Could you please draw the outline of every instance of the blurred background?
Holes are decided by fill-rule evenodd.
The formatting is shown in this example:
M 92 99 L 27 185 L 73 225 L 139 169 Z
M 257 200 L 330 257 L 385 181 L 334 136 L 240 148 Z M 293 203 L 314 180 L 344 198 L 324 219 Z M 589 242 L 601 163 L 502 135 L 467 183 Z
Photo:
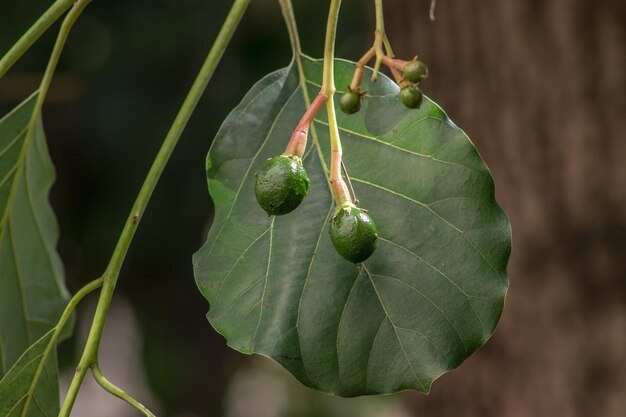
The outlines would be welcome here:
M 268 359 L 244 356 L 229 349 L 205 319 L 207 304 L 195 288 L 190 257 L 202 245 L 213 214 L 203 169 L 206 152 L 222 120 L 258 78 L 289 63 L 290 49 L 277 1 L 255 0 L 250 7 L 159 184 L 129 253 L 105 332 L 101 367 L 107 376 L 151 407 L 159 416 L 292 417 L 401 417 L 424 416 L 511 417 L 626 416 L 626 2 L 619 0 L 485 1 L 439 0 L 435 22 L 428 21 L 429 0 L 387 0 L 386 27 L 397 54 L 408 58 L 418 53 L 432 74 L 422 87 L 473 140 L 495 177 L 498 200 L 512 220 L 513 250 L 509 266 L 510 290 L 501 323 L 491 341 L 455 370 L 437 381 L 430 396 L 412 392 L 376 398 L 338 399 L 305 388 Z M 135 195 L 164 136 L 231 4 L 230 0 L 98 0 L 89 5 L 70 36 L 44 110 L 47 137 L 58 178 L 50 197 L 62 229 L 58 248 L 66 266 L 68 287 L 73 292 L 103 271 Z M 0 82 L 0 110 L 2 115 L 37 88 L 59 25 L 44 36 Z M 373 1 L 343 0 L 336 55 L 355 60 L 370 46 L 374 35 Z M 3 1 L 0 19 L 0 54 L 7 50 L 52 1 L 47 0 Z M 294 0 L 305 53 L 321 57 L 327 2 Z M 134 416 L 136 411 L 88 383 L 81 392 L 73 416 Z M 61 346 L 60 359 L 67 380 L 82 348 L 94 304 L 81 304 L 76 335 Z

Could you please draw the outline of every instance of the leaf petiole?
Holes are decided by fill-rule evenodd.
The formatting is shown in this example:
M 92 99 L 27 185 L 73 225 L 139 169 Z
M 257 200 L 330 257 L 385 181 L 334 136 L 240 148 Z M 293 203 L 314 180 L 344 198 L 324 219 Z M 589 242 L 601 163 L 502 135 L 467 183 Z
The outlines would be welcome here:
M 22 36 L 0 60 L 0 80 L 3 76 L 40 36 L 66 11 L 77 1 L 75 0 L 57 0 L 40 17 Z
M 356 65 L 356 67 L 351 83 L 349 87 L 351 91 L 360 92 L 360 87 L 362 79 L 366 64 L 376 55 L 376 48 L 372 47 L 360 58 Z
M 305 112 L 293 133 L 289 142 L 283 154 L 283 155 L 290 156 L 295 155 L 302 158 L 304 154 L 307 142 L 308 130 L 315 116 L 327 99 L 327 97 L 321 90 Z
M 334 79 L 334 50 L 335 44 L 337 23 L 341 0 L 331 0 L 327 25 L 324 56 L 323 73 L 322 92 L 326 94 L 328 98 L 326 104 L 328 119 L 331 150 L 330 184 L 337 207 L 341 207 L 347 204 L 352 204 L 352 199 L 346 184 L 341 175 L 342 153 L 342 149 L 337 122 L 333 96 L 336 90 Z

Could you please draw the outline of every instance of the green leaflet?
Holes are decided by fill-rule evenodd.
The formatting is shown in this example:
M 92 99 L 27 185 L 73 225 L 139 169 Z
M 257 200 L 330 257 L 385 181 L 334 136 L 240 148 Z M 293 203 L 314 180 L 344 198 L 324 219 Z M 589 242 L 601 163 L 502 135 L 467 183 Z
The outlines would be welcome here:
M 37 97 L 33 95 L 0 120 L 0 220 L 0 257 L 0 376 L 2 389 L 11 391 L 11 396 L 5 391 L 0 396 L 0 410 L 8 413 L 7 403 L 14 394 L 26 394 L 21 390 L 23 384 L 12 384 L 7 387 L 7 380 L 13 380 L 17 375 L 7 373 L 11 367 L 14 373 L 16 362 L 28 348 L 36 342 L 54 326 L 66 304 L 67 294 L 64 284 L 64 271 L 55 247 L 58 237 L 58 227 L 48 200 L 48 193 L 56 175 L 49 156 L 41 121 L 37 121 L 36 130 L 29 144 L 25 143 L 27 126 Z M 39 395 L 50 400 L 38 405 L 46 412 L 43 413 L 35 403 L 31 405 L 28 415 L 56 415 L 58 411 L 58 389 L 56 356 L 52 354 L 53 360 L 48 365 L 38 387 Z M 3 417 L 14 414 L 0 414 Z
M 266 159 L 281 153 L 306 107 L 294 65 L 268 76 L 256 84 L 226 120 L 213 143 L 207 159 L 208 186 L 217 211 L 206 243 L 194 256 L 195 277 L 200 290 L 210 303 L 209 320 L 230 346 L 244 353 L 258 353 L 276 360 L 304 384 L 319 390 L 343 396 L 388 393 L 410 388 L 428 393 L 433 380 L 462 362 L 491 336 L 501 314 L 507 288 L 506 265 L 510 252 L 510 227 L 506 216 L 495 202 L 493 180 L 472 143 L 435 103 L 425 98 L 420 110 L 408 110 L 397 100 L 398 87 L 384 76 L 375 84 L 362 86 L 370 92 L 358 114 L 338 116 L 345 162 L 361 206 L 368 209 L 378 228 L 380 238 L 377 251 L 364 264 L 354 265 L 344 260 L 333 250 L 328 231 L 333 205 L 325 175 L 329 160 L 329 141 L 326 114 L 320 111 L 315 123 L 318 146 L 311 141 L 303 162 L 312 184 L 309 194 L 300 207 L 286 216 L 268 217 L 254 199 L 254 174 Z M 310 96 L 314 98 L 321 84 L 323 62 L 302 57 Z M 340 91 L 350 83 L 355 64 L 337 59 L 335 78 Z

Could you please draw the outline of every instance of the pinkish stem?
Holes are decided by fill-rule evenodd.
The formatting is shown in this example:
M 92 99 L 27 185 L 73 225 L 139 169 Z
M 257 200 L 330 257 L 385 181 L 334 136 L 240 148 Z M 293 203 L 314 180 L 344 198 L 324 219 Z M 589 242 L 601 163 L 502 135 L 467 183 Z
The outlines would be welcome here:
M 302 117 L 293 133 L 289 142 L 283 154 L 286 156 L 297 156 L 301 158 L 304 154 L 306 147 L 309 127 L 315 116 L 327 99 L 327 95 L 321 91 L 316 97 Z

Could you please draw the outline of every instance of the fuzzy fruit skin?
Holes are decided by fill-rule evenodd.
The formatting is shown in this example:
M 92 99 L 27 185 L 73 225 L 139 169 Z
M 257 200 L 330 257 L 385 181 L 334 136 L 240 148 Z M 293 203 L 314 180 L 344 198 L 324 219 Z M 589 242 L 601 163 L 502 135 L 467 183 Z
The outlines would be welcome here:
M 256 174 L 256 181 L 255 192 L 258 203 L 269 215 L 281 215 L 289 213 L 298 207 L 308 193 L 310 186 L 310 181 L 299 157 L 281 155 L 268 160 L 262 168 Z
M 424 63 L 418 60 L 414 60 L 406 63 L 403 68 L 403 75 L 404 79 L 412 83 L 418 83 L 427 77 L 428 73 L 428 69 Z
M 421 90 L 415 86 L 407 86 L 401 90 L 400 94 L 400 98 L 402 102 L 406 107 L 414 109 L 420 107 L 423 99 L 423 95 Z
M 353 263 L 363 262 L 370 257 L 377 247 L 377 231 L 376 226 L 371 217 L 365 211 L 353 206 L 340 209 L 331 222 L 330 233 L 332 243 L 337 252 L 345 259 Z
M 358 92 L 351 91 L 347 91 L 341 95 L 339 103 L 342 111 L 347 114 L 353 114 L 359 111 L 361 107 L 361 98 Z

